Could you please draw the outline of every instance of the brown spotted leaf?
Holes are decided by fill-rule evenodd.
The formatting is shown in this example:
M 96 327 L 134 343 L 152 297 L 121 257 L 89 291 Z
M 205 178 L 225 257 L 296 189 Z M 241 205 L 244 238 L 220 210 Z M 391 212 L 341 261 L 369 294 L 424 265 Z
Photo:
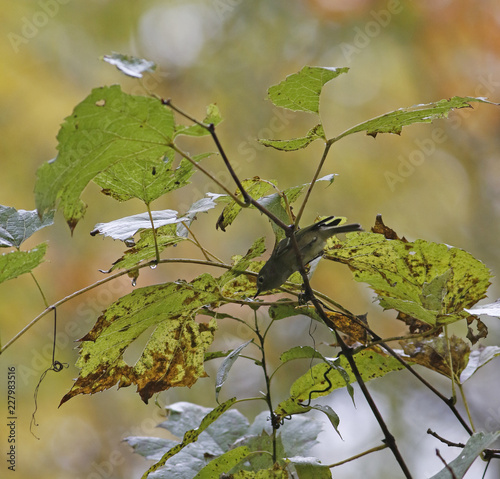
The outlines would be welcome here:
M 448 339 L 443 336 L 427 339 L 402 341 L 401 344 L 405 353 L 414 363 L 419 364 L 437 372 L 449 378 L 453 377 L 451 372 L 452 370 L 456 380 L 459 378 L 461 373 L 467 367 L 470 351 L 470 347 L 466 342 L 456 336 L 452 336 Z
M 80 374 L 70 391 L 63 397 L 61 404 L 78 394 L 92 394 L 109 388 L 117 384 L 119 388 L 135 384 L 142 399 L 146 402 L 155 393 L 177 386 L 192 386 L 198 378 L 206 376 L 204 369 L 204 354 L 212 342 L 216 328 L 216 320 L 212 319 L 209 323 L 198 323 L 193 319 L 202 307 L 208 305 L 216 306 L 220 297 L 219 290 L 215 280 L 209 274 L 203 274 L 189 283 L 179 281 L 140 288 L 119 299 L 103 312 L 90 332 L 81 339 L 80 356 L 76 365 L 81 368 Z M 131 366 L 122 358 L 125 352 L 147 329 L 151 334 L 138 360 Z
M 338 358 L 332 358 L 328 362 L 321 362 L 316 364 L 294 382 L 290 390 L 290 397 L 279 404 L 275 411 L 278 416 L 283 417 L 293 414 L 300 414 L 308 411 L 311 400 L 331 394 L 334 390 L 346 387 L 346 383 L 357 381 L 344 355 Z M 385 354 L 378 346 L 358 352 L 354 357 L 362 378 L 365 382 L 374 379 L 381 377 L 391 372 L 400 370 L 405 367 L 394 358 Z
M 418 239 L 413 242 L 396 239 L 388 240 L 381 234 L 363 232 L 349 235 L 345 241 L 334 243 L 326 249 L 326 258 L 347 264 L 351 269 L 356 281 L 368 283 L 378 296 L 379 303 L 385 309 L 392 309 L 434 327 L 462 320 L 470 315 L 464 308 L 469 308 L 483 298 L 489 285 L 490 273 L 486 266 L 466 251 L 443 244 L 438 244 Z

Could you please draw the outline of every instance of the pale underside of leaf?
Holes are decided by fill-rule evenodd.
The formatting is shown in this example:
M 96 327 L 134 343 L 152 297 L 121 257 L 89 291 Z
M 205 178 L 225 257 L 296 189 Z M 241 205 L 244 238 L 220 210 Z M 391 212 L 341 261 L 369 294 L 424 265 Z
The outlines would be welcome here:
M 102 59 L 106 62 L 117 67 L 123 74 L 136 78 L 142 78 L 144 72 L 148 72 L 152 73 L 156 68 L 156 64 L 152 61 L 147 60 L 127 55 L 117 53 L 113 53 L 110 55 L 105 55 Z
M 22 243 L 38 230 L 52 224 L 53 222 L 53 211 L 48 213 L 42 218 L 39 217 L 37 210 L 30 211 L 22 210 L 17 210 L 14 208 L 0 205 L 0 247 L 20 247 Z
M 152 229 L 151 219 L 148 213 L 142 213 L 135 215 L 122 218 L 106 223 L 101 223 L 97 224 L 91 234 L 92 236 L 99 234 L 123 241 L 130 239 L 140 230 L 148 229 Z M 166 225 L 180 223 L 184 218 L 178 218 L 178 212 L 173 210 L 163 210 L 161 211 L 152 211 L 151 214 L 155 228 L 159 228 Z

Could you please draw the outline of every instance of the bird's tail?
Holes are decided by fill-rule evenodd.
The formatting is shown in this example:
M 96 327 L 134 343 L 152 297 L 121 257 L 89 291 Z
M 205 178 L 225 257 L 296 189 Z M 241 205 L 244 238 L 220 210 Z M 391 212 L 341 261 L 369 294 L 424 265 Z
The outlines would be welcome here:
M 363 229 L 360 224 L 354 223 L 356 224 L 346 224 L 338 226 L 331 227 L 331 230 L 332 234 L 346 233 L 348 232 L 363 231 Z

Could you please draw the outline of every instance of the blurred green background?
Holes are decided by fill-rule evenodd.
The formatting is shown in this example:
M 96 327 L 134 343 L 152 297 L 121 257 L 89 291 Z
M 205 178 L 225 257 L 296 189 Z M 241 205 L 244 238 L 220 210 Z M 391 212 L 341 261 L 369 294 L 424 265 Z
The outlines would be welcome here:
M 326 85 L 321 100 L 321 116 L 330 137 L 355 124 L 394 109 L 455 96 L 484 96 L 500 102 L 500 5 L 493 0 L 477 2 L 372 0 L 254 1 L 236 0 L 190 1 L 20 0 L 3 4 L 1 12 L 0 132 L 0 204 L 34 210 L 33 190 L 38 166 L 56 156 L 56 136 L 61 122 L 92 88 L 119 82 L 128 93 L 143 94 L 143 87 L 98 58 L 113 51 L 147 58 L 158 63 L 157 72 L 143 80 L 146 87 L 202 119 L 207 104 L 216 102 L 226 120 L 219 127 L 220 138 L 240 177 L 276 178 L 282 188 L 310 181 L 323 147 L 318 143 L 300 152 L 284 154 L 257 145 L 255 138 L 289 138 L 304 134 L 316 121 L 311 115 L 280 111 L 264 100 L 267 88 L 306 65 L 349 66 L 351 71 Z M 500 109 L 475 103 L 474 108 L 451 113 L 450 119 L 404 129 L 402 135 L 351 136 L 334 146 L 323 172 L 339 174 L 332 187 L 317 186 L 302 224 L 312 222 L 317 215 L 343 215 L 369 229 L 380 212 L 387 224 L 410 240 L 420 238 L 464 248 L 499 273 L 500 194 Z M 0 387 L 4 392 L 7 365 L 15 365 L 18 373 L 17 478 L 138 478 L 148 465 L 120 441 L 128 435 L 166 435 L 155 427 L 163 412 L 152 402 L 145 406 L 131 388 L 74 398 L 58 410 L 58 403 L 77 375 L 75 341 L 89 330 L 102 309 L 133 288 L 125 278 L 79 297 L 58 310 L 59 336 L 56 358 L 71 365 L 61 373 L 49 372 L 39 389 L 36 438 L 29 431 L 36 386 L 51 357 L 53 321 L 47 316 L 1 356 Z M 38 233 L 23 246 L 27 249 L 49 239 L 48 260 L 35 272 L 50 303 L 103 278 L 97 269 L 108 269 L 124 249 L 120 243 L 89 236 L 94 224 L 145 211 L 139 201 L 118 204 L 90 185 L 83 197 L 90 207 L 72 236 L 59 213 L 55 225 Z M 405 373 L 381 379 L 370 386 L 416 477 L 428 477 L 443 466 L 434 453 L 437 446 L 448 460 L 459 454 L 425 435 L 429 426 L 454 442 L 468 439 L 448 410 Z M 316 454 L 326 463 L 333 463 L 378 444 L 382 437 L 358 390 L 356 410 L 343 391 L 332 395 L 329 404 L 340 414 L 343 441 L 326 425 Z M 390 336 L 404 332 L 392 311 L 382 312 L 368 289 L 353 282 L 348 271 L 337 264 L 320 264 L 313 284 L 359 315 L 369 311 L 369 322 L 380 334 Z M 257 211 L 248 211 L 225 232 L 215 231 L 216 212 L 201 216 L 193 227 L 208 249 L 224 259 L 245 252 L 257 236 L 266 235 L 272 247 L 270 224 Z M 43 309 L 43 303 L 32 279 L 27 275 L 0 286 L 0 325 L 3 345 Z M 496 366 L 493 362 L 465 385 L 478 429 L 500 430 Z M 318 343 L 331 340 L 324 330 L 301 318 L 274 327 L 269 358 L 277 366 L 279 354 L 291 345 L 312 345 L 311 330 Z M 334 477 L 402 477 L 390 453 L 385 451 L 335 469 Z M 249 361 L 237 363 L 223 391 L 227 396 L 254 397 L 263 386 L 259 370 Z M 214 407 L 215 362 L 207 367 L 211 377 L 200 381 L 190 390 L 167 391 L 158 398 L 162 405 L 185 399 Z M 218 191 L 202 175 L 196 174 L 191 189 L 156 201 L 153 208 L 183 210 L 208 191 Z M 163 266 L 141 274 L 139 285 L 193 277 L 202 269 Z M 244 328 L 221 324 L 217 347 L 232 348 L 249 338 Z M 298 369 L 285 369 L 276 384 L 275 399 L 283 399 Z M 226 184 L 233 187 L 219 157 L 214 156 L 205 163 Z M 199 256 L 192 246 L 181 245 L 164 253 L 164 257 Z M 490 333 L 484 344 L 500 344 L 497 320 L 486 318 Z M 240 408 L 250 419 L 264 408 L 264 403 L 244 403 Z M 213 148 L 208 140 L 182 143 L 192 153 Z M 499 297 L 499 282 L 494 278 L 488 294 L 492 301 Z M 443 392 L 450 390 L 447 382 L 431 376 Z M 232 313 L 251 318 L 247 309 L 235 308 Z M 499 468 L 492 464 L 487 477 L 498 477 Z M 6 433 L 2 426 L 2 453 L 6 446 Z M 7 416 L 2 393 L 2 417 Z

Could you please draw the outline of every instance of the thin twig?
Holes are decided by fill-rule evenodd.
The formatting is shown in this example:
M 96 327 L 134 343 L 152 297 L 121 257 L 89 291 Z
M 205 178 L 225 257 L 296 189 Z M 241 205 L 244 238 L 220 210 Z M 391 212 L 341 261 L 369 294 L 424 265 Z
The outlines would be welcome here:
M 472 417 L 468 403 L 463 386 L 460 382 L 457 382 L 458 387 L 461 394 L 462 400 L 467 414 L 472 431 L 474 432 L 476 431 Z
M 196 236 L 185 221 L 182 221 L 181 223 L 192 237 L 194 243 L 201 251 L 203 255 L 207 261 L 210 261 L 209 255 L 213 257 L 216 260 L 222 263 L 224 261 L 222 261 L 214 255 L 205 249 L 198 240 Z
M 270 413 L 271 422 L 272 428 L 273 459 L 273 463 L 275 463 L 277 459 L 277 441 L 276 432 L 278 428 L 276 425 L 276 417 L 274 413 L 271 392 L 270 376 L 268 375 L 267 368 L 265 350 L 265 337 L 261 333 L 258 325 L 257 314 L 254 310 L 255 326 L 254 331 L 258 338 L 260 344 L 259 348 L 261 352 L 262 357 L 261 362 L 266 384 L 266 391 L 265 396 L 266 400 Z
M 448 349 L 448 359 L 450 371 L 450 377 L 452 384 L 452 396 L 451 398 L 455 404 L 457 400 L 456 396 L 455 377 L 453 366 L 453 360 L 451 346 L 450 339 L 448 335 L 448 325 L 444 325 L 444 333 Z
M 336 463 L 330 465 L 326 465 L 325 467 L 332 468 L 339 466 L 357 459 L 364 456 L 387 448 L 388 446 L 387 444 L 383 444 L 376 447 L 370 449 L 361 453 Z
M 241 207 L 247 207 L 246 203 L 242 201 L 230 190 L 220 181 L 198 162 L 197 162 L 186 153 L 172 143 L 170 147 L 184 158 L 193 164 L 198 169 L 209 178 L 227 194 Z
M 390 337 L 372 341 L 360 347 L 358 350 L 366 349 L 371 347 L 385 343 L 397 341 L 402 341 L 414 339 L 421 339 L 431 335 L 435 333 L 441 327 L 436 327 L 421 333 Z
M 438 457 L 443 463 L 445 467 L 450 473 L 452 477 L 452 479 L 457 479 L 457 477 L 454 472 L 453 470 L 444 459 L 441 455 L 439 450 L 437 448 L 436 450 L 436 454 Z
M 44 293 L 40 285 L 32 271 L 31 270 L 30 274 L 36 285 L 42 297 L 45 307 L 48 308 L 49 306 L 48 302 Z
M 114 274 L 85 287 L 57 301 L 48 307 L 37 316 L 3 346 L 0 350 L 0 355 L 10 346 L 22 336 L 41 319 L 50 312 L 54 308 L 59 306 L 89 291 L 117 278 L 143 268 L 150 267 L 157 264 L 180 263 L 197 264 L 201 265 L 217 267 L 229 270 L 235 266 L 233 265 L 211 261 L 186 258 L 170 258 L 166 259 L 161 259 L 158 263 L 154 260 L 138 265 L 132 267 Z M 227 300 L 228 302 L 255 307 L 256 302 L 252 300 L 239 300 L 232 298 Z M 258 306 L 270 306 L 276 303 L 273 301 L 259 301 Z M 256 277 L 258 273 L 250 271 L 245 271 L 244 274 Z
M 456 443 L 448 440 L 439 435 L 435 432 L 428 428 L 426 432 L 427 432 L 427 434 L 431 435 L 443 443 L 449 446 L 450 447 L 455 447 L 464 448 L 466 444 L 460 443 Z
M 4 344 L 0 351 L 0 355 L 10 346 L 22 336 L 42 318 L 55 308 L 89 291 L 117 278 L 137 270 L 157 264 L 156 259 L 127 269 L 114 274 L 72 293 L 69 295 L 57 301 L 44 310 L 12 338 L 8 342 Z M 184 263 L 205 265 L 223 268 L 228 270 L 234 267 L 232 265 L 210 261 L 182 258 L 161 259 L 158 264 L 167 263 Z M 237 301 L 231 298 L 231 302 L 236 302 L 243 304 L 256 306 L 254 301 Z M 259 305 L 270 305 L 275 303 L 273 301 L 269 303 L 259 302 Z M 247 271 L 246 274 L 257 276 L 257 273 Z
M 318 178 L 324 163 L 327 157 L 329 150 L 333 143 L 327 142 L 321 159 L 315 173 L 307 191 L 296 218 L 295 221 L 295 225 L 298 226 L 306 205 L 308 201 L 313 188 Z
M 244 200 L 243 202 L 227 189 L 223 184 L 186 154 L 176 147 L 174 144 L 170 145 L 174 150 L 178 152 L 189 161 L 196 165 L 199 169 L 226 192 L 230 195 L 233 200 L 241 207 L 247 207 L 251 205 L 270 218 L 275 224 L 284 229 L 287 234 L 292 234 L 293 228 L 287 225 L 283 222 L 275 215 L 253 198 L 249 194 L 242 185 L 241 181 L 233 169 L 216 133 L 214 124 L 205 124 L 197 120 L 176 106 L 169 100 L 162 100 L 162 103 L 202 128 L 206 129 L 210 134 L 233 180 L 236 184 Z

